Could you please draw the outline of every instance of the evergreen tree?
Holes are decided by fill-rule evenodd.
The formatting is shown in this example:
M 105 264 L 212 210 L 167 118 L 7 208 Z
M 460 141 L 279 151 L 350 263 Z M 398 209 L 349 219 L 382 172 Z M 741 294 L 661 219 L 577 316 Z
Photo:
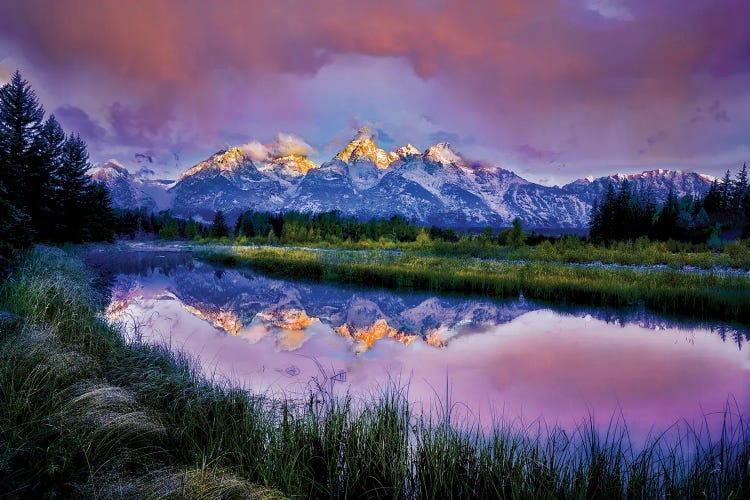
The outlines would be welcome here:
M 522 227 L 521 221 L 518 217 L 513 220 L 512 226 L 508 233 L 507 239 L 508 245 L 517 248 L 523 246 L 526 238 L 526 235 Z
M 56 188 L 56 178 L 61 164 L 63 148 L 65 143 L 65 133 L 54 115 L 50 115 L 42 126 L 34 144 L 36 155 L 33 163 L 34 167 L 27 179 L 28 187 L 28 195 L 33 202 L 29 208 L 32 225 L 38 240 L 50 240 L 54 238 L 54 226 L 55 214 L 59 213 L 61 207 L 56 206 L 57 197 Z
M 720 211 L 726 213 L 730 211 L 733 205 L 732 201 L 733 195 L 733 184 L 731 180 L 730 172 L 728 169 L 723 177 L 719 187 L 719 197 L 720 201 L 719 206 Z
M 653 186 L 649 184 L 642 199 L 643 207 L 642 219 L 643 229 L 646 233 L 650 233 L 658 210 L 658 208 L 653 191 Z
M 168 240 L 172 240 L 177 238 L 179 233 L 178 223 L 177 220 L 171 218 L 166 221 L 164 225 L 159 232 L 160 238 Z
M 56 228 L 58 240 L 79 242 L 85 238 L 85 219 L 87 204 L 85 193 L 90 189 L 90 179 L 87 174 L 90 164 L 85 142 L 76 134 L 68 138 L 65 142 L 62 149 L 61 162 L 55 181 L 56 186 L 56 205 L 60 210 Z
M 750 194 L 750 186 L 749 184 L 746 163 L 743 163 L 743 167 L 737 175 L 734 184 L 734 195 L 735 209 L 738 211 L 742 211 L 745 200 Z
M 676 233 L 676 228 L 680 213 L 679 202 L 671 187 L 670 189 L 666 201 L 662 209 L 654 226 L 654 233 L 657 239 L 662 240 L 667 240 L 674 237 Z
M 247 211 L 242 214 L 237 220 L 234 233 L 236 237 L 243 236 L 248 237 L 252 237 L 256 236 L 256 231 L 253 222 L 254 213 L 251 211 Z
M 35 143 L 41 130 L 44 111 L 37 98 L 36 94 L 27 81 L 23 79 L 19 71 L 15 71 L 10 82 L 0 87 L 0 181 L 5 187 L 7 200 L 15 207 L 29 214 L 27 203 L 36 202 L 29 197 L 27 180 L 35 164 Z
M 718 181 L 714 179 L 705 197 L 704 197 L 702 205 L 708 214 L 713 214 L 718 213 L 721 209 L 721 193 Z
M 223 211 L 220 210 L 216 212 L 213 222 L 210 227 L 210 236 L 213 238 L 217 238 L 228 237 L 230 233 L 229 228 L 226 223 Z
M 631 190 L 630 182 L 625 178 L 621 183 L 615 200 L 613 233 L 614 239 L 636 239 L 638 230 L 638 212 L 634 203 L 633 194 Z
M 589 235 L 592 240 L 597 241 L 601 241 L 602 239 L 603 226 L 602 225 L 602 212 L 599 203 L 598 199 L 595 199 L 592 204 L 591 214 L 589 223 L 590 229 Z
M 590 231 L 590 237 L 595 241 L 610 241 L 616 238 L 617 210 L 617 195 L 614 187 L 612 183 L 608 181 L 604 198 L 596 204 L 596 213 L 592 213 L 592 225 Z
M 185 224 L 184 231 L 184 235 L 187 239 L 191 239 L 191 240 L 196 238 L 200 235 L 200 231 L 199 224 L 191 217 Z
M 109 190 L 105 184 L 96 182 L 92 182 L 84 192 L 84 215 L 82 233 L 82 239 L 88 241 L 114 241 L 114 236 L 113 231 L 115 224 L 115 217 Z
M 697 213 L 695 217 L 694 221 L 696 228 L 700 229 L 707 228 L 710 224 L 711 221 L 707 211 L 702 206 Z

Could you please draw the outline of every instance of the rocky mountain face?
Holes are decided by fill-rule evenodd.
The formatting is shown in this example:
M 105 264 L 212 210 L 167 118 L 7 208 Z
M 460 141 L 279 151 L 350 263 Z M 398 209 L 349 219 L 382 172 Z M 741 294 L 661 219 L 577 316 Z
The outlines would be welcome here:
M 110 191 L 114 208 L 129 209 L 143 207 L 152 211 L 156 211 L 170 208 L 172 204 L 172 195 L 167 191 L 175 182 L 170 180 L 160 180 L 150 178 L 150 171 L 141 171 L 135 174 L 131 173 L 121 164 L 115 160 L 109 160 L 96 166 L 90 175 L 93 181 L 106 184 Z
M 627 179 L 635 189 L 651 192 L 657 202 L 664 201 L 670 188 L 679 196 L 701 196 L 706 193 L 713 179 L 707 176 L 670 170 L 656 170 L 630 175 L 617 174 L 609 177 L 581 179 L 561 187 L 553 187 L 532 183 L 499 166 L 467 160 L 446 143 L 437 144 L 422 151 L 409 144 L 390 152 L 380 149 L 367 129 L 363 129 L 331 160 L 319 166 L 300 154 L 273 156 L 254 161 L 239 147 L 221 151 L 184 172 L 168 192 L 173 212 L 184 217 L 196 216 L 208 221 L 220 209 L 232 220 L 246 210 L 278 212 L 292 210 L 315 213 L 333 210 L 363 219 L 400 215 L 421 224 L 457 227 L 507 226 L 519 217 L 527 228 L 583 229 L 587 227 L 592 203 L 605 192 L 608 182 L 618 183 Z M 105 180 L 116 193 L 119 206 L 146 201 L 139 193 L 136 178 L 111 167 L 113 181 Z

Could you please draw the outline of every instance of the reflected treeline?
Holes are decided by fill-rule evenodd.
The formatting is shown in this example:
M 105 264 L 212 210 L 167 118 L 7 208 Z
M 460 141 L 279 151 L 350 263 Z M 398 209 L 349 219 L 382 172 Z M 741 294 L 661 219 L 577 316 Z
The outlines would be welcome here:
M 103 296 L 105 303 L 109 303 L 108 310 L 120 307 L 126 307 L 126 298 L 131 287 L 136 281 L 135 276 L 146 277 L 158 272 L 166 277 L 177 271 L 184 272 L 192 270 L 195 262 L 190 251 L 147 251 L 119 250 L 108 247 L 98 247 L 83 254 L 82 257 L 85 262 L 97 271 L 97 279 L 94 285 L 95 289 Z
M 683 317 L 669 316 L 660 315 L 650 311 L 641 305 L 626 309 L 602 308 L 590 308 L 579 306 L 571 306 L 567 307 L 559 305 L 550 307 L 557 312 L 582 317 L 589 316 L 594 319 L 621 326 L 636 325 L 644 329 L 659 330 L 681 329 L 685 330 L 702 329 L 715 333 L 725 342 L 732 341 L 742 348 L 743 343 L 750 342 L 750 330 L 737 326 L 712 322 L 698 321 Z
M 444 346 L 457 336 L 474 333 L 505 323 L 534 310 L 551 309 L 564 314 L 592 318 L 614 324 L 633 324 L 651 330 L 684 329 L 706 329 L 716 332 L 723 340 L 735 342 L 740 347 L 750 339 L 749 330 L 713 323 L 702 323 L 659 315 L 640 307 L 620 309 L 573 307 L 523 300 L 502 300 L 356 287 L 350 287 L 310 282 L 300 282 L 271 278 L 248 270 L 226 269 L 195 261 L 189 252 L 169 251 L 122 252 L 91 254 L 86 260 L 117 279 L 112 282 L 111 311 L 125 310 L 139 278 L 158 273 L 166 277 L 165 286 L 191 313 L 234 335 L 240 334 L 252 325 L 261 324 L 271 328 L 301 331 L 317 320 L 328 325 L 344 337 L 351 339 L 357 352 L 365 350 L 380 338 L 389 337 L 407 344 L 420 337 L 433 346 Z
M 93 251 L 84 255 L 85 262 L 105 274 L 117 276 L 123 274 L 139 275 L 145 277 L 157 272 L 166 276 L 170 276 L 177 271 L 183 272 L 192 270 L 195 262 L 191 252 L 183 250 L 143 251 L 124 250 L 120 251 L 107 248 Z

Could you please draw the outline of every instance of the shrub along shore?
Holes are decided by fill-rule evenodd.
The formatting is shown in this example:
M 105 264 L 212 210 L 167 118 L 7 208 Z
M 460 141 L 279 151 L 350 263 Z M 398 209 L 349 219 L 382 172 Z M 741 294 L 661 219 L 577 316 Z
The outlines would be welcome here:
M 312 386 L 308 398 L 289 400 L 253 394 L 236 387 L 206 379 L 192 361 L 164 347 L 127 339 L 98 312 L 104 303 L 93 287 L 96 278 L 82 263 L 63 251 L 41 248 L 28 254 L 0 289 L 0 496 L 173 497 L 204 498 L 326 498 L 431 498 L 468 497 L 493 498 L 747 498 L 750 494 L 750 426 L 728 406 L 722 431 L 712 434 L 684 423 L 641 444 L 632 443 L 624 422 L 611 423 L 602 430 L 590 421 L 571 431 L 499 422 L 493 431 L 483 432 L 469 422 L 458 423 L 436 413 L 429 417 L 414 413 L 407 401 L 408 387 L 389 385 L 364 403 L 334 396 Z M 299 258 L 290 260 L 290 272 L 308 276 L 309 264 Z M 318 272 L 321 277 L 332 270 L 324 265 Z
M 570 266 L 546 262 L 513 263 L 501 260 L 482 260 L 453 257 L 422 256 L 414 253 L 397 253 L 380 251 L 346 252 L 259 247 L 214 246 L 196 249 L 195 254 L 200 259 L 231 266 L 247 265 L 262 271 L 286 277 L 340 282 L 392 288 L 406 287 L 437 292 L 456 292 L 494 296 L 518 296 L 547 301 L 601 306 L 624 307 L 642 304 L 656 312 L 688 315 L 701 319 L 715 319 L 750 324 L 750 278 L 738 275 L 722 275 L 715 273 L 689 273 L 666 269 L 638 269 Z

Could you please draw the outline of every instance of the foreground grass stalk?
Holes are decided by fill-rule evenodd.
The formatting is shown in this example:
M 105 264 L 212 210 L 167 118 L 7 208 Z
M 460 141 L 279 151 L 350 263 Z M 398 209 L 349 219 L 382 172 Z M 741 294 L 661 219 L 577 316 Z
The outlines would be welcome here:
M 415 414 L 408 404 L 408 385 L 389 383 L 365 401 L 333 396 L 319 386 L 301 400 L 273 399 L 205 379 L 195 363 L 163 346 L 128 341 L 97 314 L 100 301 L 91 285 L 93 277 L 80 262 L 58 250 L 38 249 L 30 253 L 0 291 L 0 322 L 0 496 L 55 496 L 179 498 L 513 498 L 741 498 L 750 496 L 750 426 L 728 405 L 724 428 L 717 434 L 707 433 L 708 423 L 696 429 L 684 424 L 644 443 L 632 443 L 623 423 L 612 422 L 604 430 L 591 420 L 571 432 L 557 428 L 531 427 L 499 422 L 487 433 L 470 422 L 456 422 L 447 403 L 445 413 Z M 308 273 L 305 261 L 291 262 L 291 272 Z M 318 264 L 319 277 L 333 270 Z

